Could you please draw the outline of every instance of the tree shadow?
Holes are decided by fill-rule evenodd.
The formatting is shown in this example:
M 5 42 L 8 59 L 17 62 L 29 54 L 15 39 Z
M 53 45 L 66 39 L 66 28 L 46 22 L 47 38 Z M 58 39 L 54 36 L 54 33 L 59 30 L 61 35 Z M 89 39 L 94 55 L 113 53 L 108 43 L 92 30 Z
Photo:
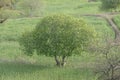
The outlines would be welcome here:
M 45 65 L 44 65 L 36 63 L 34 64 L 26 63 L 12 62 L 4 62 L 0 63 L 0 76 L 5 75 L 3 76 L 8 76 L 13 74 L 13 75 L 17 73 L 17 74 L 21 74 L 25 73 L 29 74 L 33 73 L 37 71 L 45 70 L 46 69 L 50 69 L 54 67 L 55 66 Z

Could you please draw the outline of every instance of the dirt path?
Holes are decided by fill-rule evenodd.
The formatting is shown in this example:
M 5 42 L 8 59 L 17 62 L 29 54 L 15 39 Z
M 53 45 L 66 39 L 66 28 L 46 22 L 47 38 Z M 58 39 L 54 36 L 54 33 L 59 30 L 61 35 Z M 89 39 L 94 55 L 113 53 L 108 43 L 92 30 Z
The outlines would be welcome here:
M 111 13 L 97 14 L 90 14 L 80 15 L 83 16 L 88 16 L 101 17 L 105 19 L 111 27 L 115 34 L 115 39 L 116 39 L 120 38 L 120 31 L 117 25 L 114 21 L 113 18 L 118 14 L 120 14 L 120 12 L 114 12 L 116 13 Z

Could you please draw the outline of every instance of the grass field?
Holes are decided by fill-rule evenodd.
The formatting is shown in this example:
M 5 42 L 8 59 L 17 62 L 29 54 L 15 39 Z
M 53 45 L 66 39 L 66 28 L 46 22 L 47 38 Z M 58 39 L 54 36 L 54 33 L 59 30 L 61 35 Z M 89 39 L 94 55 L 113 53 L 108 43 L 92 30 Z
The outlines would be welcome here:
M 103 12 L 99 9 L 100 5 L 100 2 L 96 2 L 88 3 L 87 0 L 45 0 L 43 1 L 44 9 L 41 14 L 41 15 L 45 16 L 44 15 L 46 16 L 47 15 L 59 13 L 63 13 L 68 14 L 77 15 L 90 13 L 93 14 L 101 13 Z
M 52 4 L 48 5 L 51 7 L 46 8 L 46 12 L 47 10 L 46 14 L 49 13 L 63 13 L 74 14 L 77 15 L 75 14 L 80 14 L 89 13 L 87 12 L 92 13 L 98 13 L 98 11 L 97 11 L 99 3 L 91 3 L 93 4 L 85 3 L 81 4 L 78 2 L 71 2 L 69 1 L 63 4 L 56 4 L 50 5 Z M 69 4 L 70 5 L 66 5 L 66 3 Z M 69 2 L 70 3 L 68 3 L 68 2 Z M 73 6 L 73 4 L 74 4 L 74 5 Z M 94 8 L 93 9 L 93 7 L 94 7 Z
M 34 19 L 28 18 L 22 18 L 20 19 L 10 19 L 5 23 L 0 25 L 0 60 L 0 79 L 3 80 L 38 80 L 36 79 L 45 80 L 79 80 L 77 79 L 84 80 L 96 80 L 96 76 L 93 73 L 94 62 L 95 62 L 97 56 L 93 55 L 95 54 L 84 53 L 86 54 L 81 54 L 81 56 L 73 56 L 69 58 L 68 59 L 68 63 L 65 68 L 57 68 L 55 65 L 54 59 L 49 57 L 42 56 L 38 56 L 28 57 L 21 52 L 19 44 L 17 41 L 19 37 L 24 31 L 28 31 L 32 30 L 35 26 L 40 20 L 40 18 L 32 18 Z M 109 26 L 105 20 L 101 18 L 91 17 L 83 17 L 88 23 L 90 26 L 96 28 L 94 29 L 98 31 L 98 38 L 102 37 L 103 35 L 106 36 L 110 37 L 114 36 L 112 31 L 109 27 Z M 97 19 L 97 23 L 96 21 Z M 105 34 L 107 35 L 104 35 Z
M 40 56 L 35 55 L 31 57 L 24 55 L 20 48 L 20 46 L 17 40 L 18 40 L 21 35 L 26 31 L 30 31 L 34 29 L 37 23 L 41 21 L 39 20 L 42 18 L 20 18 L 18 19 L 8 19 L 5 23 L 1 24 L 0 25 L 0 80 L 97 80 L 97 74 L 96 76 L 93 72 L 94 64 L 99 56 L 96 56 L 99 54 L 85 53 L 84 53 L 79 56 L 73 56 L 69 58 L 68 59 L 67 65 L 65 67 L 61 68 L 56 67 L 55 64 L 54 59 L 50 57 Z M 92 14 L 101 13 L 101 11 L 99 9 L 100 2 L 87 3 L 89 2 L 82 0 L 46 0 L 44 1 L 45 5 L 45 9 L 43 12 L 43 16 L 44 16 L 57 13 L 63 13 L 72 15 L 79 18 L 83 18 L 90 26 L 91 27 L 95 28 L 96 32 L 97 32 L 97 36 L 101 44 L 102 43 L 107 39 L 105 38 L 112 38 L 114 37 L 114 33 L 107 22 L 107 21 L 102 18 L 96 17 L 82 17 L 78 15 L 82 14 L 86 14 L 88 13 Z M 119 17 L 116 17 L 115 19 L 119 26 Z
M 1 62 L 0 65 L 0 79 L 3 80 L 17 80 L 15 79 L 20 80 L 39 80 L 37 79 L 44 80 L 74 80 L 72 79 L 77 80 L 79 79 L 84 80 L 96 80 L 96 77 L 94 73 L 93 75 L 93 68 L 94 64 L 90 62 L 94 61 L 94 58 L 88 59 L 91 57 L 88 57 L 89 55 L 88 56 L 77 57 L 74 56 L 69 59 L 67 64 L 66 67 L 62 68 L 59 68 L 55 66 L 54 61 L 53 59 L 49 57 L 45 57 L 43 56 L 39 57 L 38 62 L 36 63 L 32 63 L 30 64 L 29 62 L 25 63 L 23 63 L 20 61 L 16 62 L 18 61 L 8 62 Z M 85 58 L 83 59 L 82 57 L 83 57 Z
M 113 20 L 114 20 L 114 21 L 117 25 L 120 30 L 120 15 L 116 15 L 118 16 L 115 16 Z

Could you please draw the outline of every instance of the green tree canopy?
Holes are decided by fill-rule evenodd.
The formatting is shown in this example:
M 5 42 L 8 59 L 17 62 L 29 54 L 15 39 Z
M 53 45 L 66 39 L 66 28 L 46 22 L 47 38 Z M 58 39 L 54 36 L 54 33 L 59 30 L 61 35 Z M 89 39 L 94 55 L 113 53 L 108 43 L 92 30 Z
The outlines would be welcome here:
M 65 58 L 72 55 L 73 54 L 79 54 L 86 49 L 87 45 L 88 46 L 94 35 L 93 30 L 89 27 L 88 26 L 84 21 L 70 16 L 59 14 L 61 15 L 55 15 L 44 17 L 41 21 L 32 32 L 27 33 L 23 34 L 23 35 L 20 39 L 20 43 L 24 48 L 27 54 L 31 55 L 35 51 L 38 55 L 42 54 L 48 56 L 53 56 L 55 59 L 57 65 L 59 66 L 63 66 L 65 62 Z M 59 56 L 60 60 L 58 58 Z

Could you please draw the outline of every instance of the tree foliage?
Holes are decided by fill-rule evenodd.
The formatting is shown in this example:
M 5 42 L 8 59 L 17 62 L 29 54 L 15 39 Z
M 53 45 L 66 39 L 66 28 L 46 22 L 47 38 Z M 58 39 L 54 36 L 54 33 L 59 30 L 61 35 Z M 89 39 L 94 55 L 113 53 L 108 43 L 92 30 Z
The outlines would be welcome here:
M 55 15 L 44 17 L 41 21 L 36 27 L 34 31 L 31 32 L 26 34 L 26 32 L 20 39 L 20 44 L 24 47 L 25 51 L 27 51 L 28 54 L 33 54 L 35 50 L 35 52 L 39 55 L 42 54 L 48 56 L 54 56 L 56 63 L 59 66 L 63 66 L 65 62 L 65 58 L 72 55 L 73 54 L 80 54 L 83 50 L 84 52 L 87 46 L 88 46 L 94 35 L 93 32 L 89 26 L 82 20 L 74 18 L 70 16 L 59 14 L 60 15 Z M 60 60 L 58 58 L 59 56 Z
M 101 0 L 102 3 L 101 8 L 104 9 L 115 9 L 119 7 L 120 5 L 120 0 Z

